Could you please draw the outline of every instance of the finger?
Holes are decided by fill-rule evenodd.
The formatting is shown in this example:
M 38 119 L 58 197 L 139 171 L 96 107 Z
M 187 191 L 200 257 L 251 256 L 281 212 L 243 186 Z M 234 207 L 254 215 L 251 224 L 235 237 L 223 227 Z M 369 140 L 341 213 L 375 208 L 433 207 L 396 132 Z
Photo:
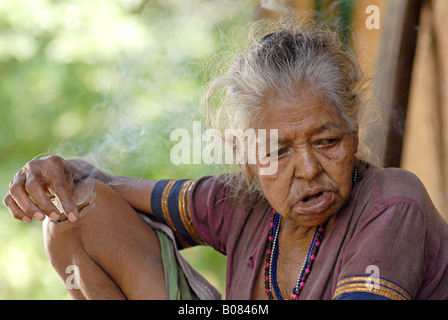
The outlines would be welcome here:
M 20 209 L 23 213 L 30 217 L 34 216 L 40 220 L 43 214 L 33 201 L 29 197 L 25 190 L 23 179 L 17 179 L 11 186 L 9 192 L 10 197 L 14 200 L 15 203 Z
M 62 206 L 59 201 L 56 197 L 53 197 L 51 200 L 52 202 L 56 207 L 61 214 L 59 216 L 58 221 L 64 221 L 68 219 L 66 214 L 64 212 L 64 208 L 63 210 Z
M 76 204 L 70 191 L 69 185 L 65 179 L 59 177 L 50 182 L 50 191 L 57 199 L 57 200 L 63 209 L 65 214 L 71 221 L 75 221 L 78 217 L 79 213 Z
M 30 223 L 32 220 L 32 218 L 23 212 L 20 208 L 16 203 L 10 194 L 8 193 L 4 199 L 3 202 L 4 204 L 10 212 L 15 219 L 22 220 L 23 222 Z
M 25 189 L 27 193 L 34 201 L 36 205 L 42 213 L 48 216 L 53 220 L 57 220 L 59 217 L 59 211 L 53 203 L 49 197 L 48 194 L 42 185 L 36 178 L 31 175 L 28 175 L 27 180 L 25 184 Z M 45 216 L 36 214 L 38 215 L 33 217 L 37 218 L 35 219 L 43 220 Z

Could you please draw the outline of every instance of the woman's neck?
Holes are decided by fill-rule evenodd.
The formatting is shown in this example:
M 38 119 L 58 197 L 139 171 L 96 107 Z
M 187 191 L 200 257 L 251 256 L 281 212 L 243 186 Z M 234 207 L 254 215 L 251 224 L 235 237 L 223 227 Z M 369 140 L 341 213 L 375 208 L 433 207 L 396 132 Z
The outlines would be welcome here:
M 316 227 L 304 226 L 298 226 L 283 218 L 279 232 L 279 242 L 280 248 L 285 249 L 291 252 L 299 252 L 307 249 L 313 236 Z
M 303 251 L 304 250 L 308 250 L 311 241 L 314 235 L 317 226 L 308 226 L 298 225 L 291 221 L 286 219 L 282 219 L 281 226 L 279 232 L 279 243 L 281 247 L 291 251 L 297 252 L 297 250 Z M 329 219 L 326 229 L 326 234 L 328 234 L 331 229 L 336 217 L 336 214 Z

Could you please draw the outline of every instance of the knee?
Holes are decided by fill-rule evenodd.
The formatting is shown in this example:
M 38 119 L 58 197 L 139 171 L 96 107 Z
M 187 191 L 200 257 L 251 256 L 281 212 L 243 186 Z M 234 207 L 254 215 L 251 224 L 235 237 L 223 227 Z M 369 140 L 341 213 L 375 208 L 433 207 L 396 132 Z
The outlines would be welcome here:
M 59 260 L 67 261 L 81 246 L 82 236 L 87 224 L 95 223 L 93 220 L 101 219 L 101 207 L 103 206 L 101 202 L 105 202 L 107 198 L 110 198 L 112 191 L 107 185 L 98 180 L 89 178 L 76 183 L 73 192 L 73 198 L 78 208 L 78 221 L 72 222 L 66 219 L 61 222 L 54 222 L 47 218 L 43 224 L 43 234 L 45 250 L 50 260 L 54 266 L 57 265 Z
M 75 203 L 78 209 L 78 217 L 76 225 L 82 225 L 87 223 L 87 220 L 95 219 L 101 213 L 105 207 L 107 207 L 109 202 L 114 200 L 118 195 L 106 184 L 94 178 L 87 178 L 75 183 L 72 195 Z M 96 211 L 96 214 L 89 214 Z M 65 216 L 63 220 L 66 220 Z
M 92 178 L 87 178 L 76 183 L 74 189 L 73 194 L 73 198 L 78 208 L 80 218 L 89 208 L 96 206 L 95 205 L 99 202 L 111 197 L 113 192 L 111 188 L 102 182 L 96 179 Z

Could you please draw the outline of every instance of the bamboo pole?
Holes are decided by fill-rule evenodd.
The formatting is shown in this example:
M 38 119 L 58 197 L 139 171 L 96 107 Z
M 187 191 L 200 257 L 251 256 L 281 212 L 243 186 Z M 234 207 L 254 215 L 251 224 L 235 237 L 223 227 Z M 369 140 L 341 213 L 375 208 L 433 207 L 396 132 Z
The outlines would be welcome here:
M 384 32 L 382 37 L 376 76 L 374 83 L 374 92 L 381 108 L 383 126 L 374 129 L 369 134 L 372 150 L 374 155 L 378 165 L 386 167 L 399 167 L 401 160 L 404 130 L 409 94 L 410 85 L 416 46 L 421 4 L 421 0 L 394 0 L 388 2 L 387 12 L 384 18 Z

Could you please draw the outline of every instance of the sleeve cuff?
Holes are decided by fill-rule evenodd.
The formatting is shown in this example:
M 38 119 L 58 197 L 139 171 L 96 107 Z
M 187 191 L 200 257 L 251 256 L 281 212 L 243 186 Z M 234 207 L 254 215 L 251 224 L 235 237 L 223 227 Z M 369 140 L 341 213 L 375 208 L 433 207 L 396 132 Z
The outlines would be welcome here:
M 383 278 L 364 275 L 358 275 L 345 278 L 338 282 L 333 299 L 338 300 L 345 300 L 349 299 L 354 300 L 380 300 L 380 298 L 394 300 L 411 300 L 409 293 L 401 286 L 389 280 Z
M 160 180 L 153 190 L 151 198 L 151 205 L 152 213 L 162 222 L 170 227 L 176 236 L 180 248 L 185 248 L 204 243 L 193 226 L 190 210 L 190 203 L 191 191 L 196 181 L 197 180 Z

